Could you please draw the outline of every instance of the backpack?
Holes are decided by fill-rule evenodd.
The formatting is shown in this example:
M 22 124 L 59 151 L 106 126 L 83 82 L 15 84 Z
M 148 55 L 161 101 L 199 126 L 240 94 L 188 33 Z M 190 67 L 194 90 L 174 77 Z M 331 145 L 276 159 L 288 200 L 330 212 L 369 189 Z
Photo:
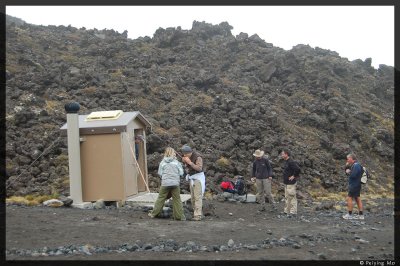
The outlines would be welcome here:
M 363 171 L 363 173 L 361 177 L 361 184 L 366 184 L 368 179 L 370 178 L 370 175 L 366 167 L 362 167 Z
M 238 195 L 244 195 L 246 194 L 247 196 L 247 191 L 245 182 L 243 178 L 243 176 L 238 176 L 237 180 L 235 184 L 235 187 L 234 188 Z
M 223 191 L 230 190 L 234 190 L 234 186 L 233 186 L 232 182 L 228 181 L 225 181 L 221 182 L 220 186 Z

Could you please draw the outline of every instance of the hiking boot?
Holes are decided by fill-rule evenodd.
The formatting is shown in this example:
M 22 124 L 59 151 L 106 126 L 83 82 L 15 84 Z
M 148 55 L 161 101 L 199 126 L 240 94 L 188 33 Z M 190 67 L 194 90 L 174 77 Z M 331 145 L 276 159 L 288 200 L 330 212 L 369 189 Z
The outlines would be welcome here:
M 195 221 L 201 221 L 201 217 L 195 216 L 197 217 L 194 217 L 190 220 Z
M 343 215 L 342 218 L 347 220 L 352 219 L 354 219 L 354 216 L 350 214 L 346 213 L 348 214 Z

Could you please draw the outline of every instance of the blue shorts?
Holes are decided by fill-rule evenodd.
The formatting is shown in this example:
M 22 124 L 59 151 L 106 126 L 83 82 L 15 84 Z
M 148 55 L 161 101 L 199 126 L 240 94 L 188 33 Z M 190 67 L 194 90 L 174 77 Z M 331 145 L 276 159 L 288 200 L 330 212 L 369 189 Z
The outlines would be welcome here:
M 349 186 L 348 196 L 353 198 L 360 197 L 361 185 L 357 186 Z

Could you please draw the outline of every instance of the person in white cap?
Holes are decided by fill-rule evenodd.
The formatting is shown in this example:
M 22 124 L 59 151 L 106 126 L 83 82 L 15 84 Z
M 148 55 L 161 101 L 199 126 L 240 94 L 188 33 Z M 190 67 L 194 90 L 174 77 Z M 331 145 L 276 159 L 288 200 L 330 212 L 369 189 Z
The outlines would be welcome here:
M 191 201 L 194 212 L 192 220 L 195 221 L 200 221 L 202 218 L 202 198 L 204 194 L 205 190 L 205 176 L 203 170 L 203 161 L 201 156 L 196 152 L 192 150 L 190 146 L 184 145 L 181 149 L 183 154 L 182 161 L 184 162 L 187 175 L 185 180 L 190 181 Z
M 273 204 L 275 210 L 275 202 L 272 195 L 271 191 L 272 175 L 272 168 L 270 163 L 268 159 L 264 157 L 264 151 L 257 149 L 253 155 L 255 159 L 253 163 L 252 176 L 251 181 L 256 182 L 257 190 L 257 201 L 261 206 L 260 211 L 265 211 L 265 197 L 267 197 L 270 204 Z

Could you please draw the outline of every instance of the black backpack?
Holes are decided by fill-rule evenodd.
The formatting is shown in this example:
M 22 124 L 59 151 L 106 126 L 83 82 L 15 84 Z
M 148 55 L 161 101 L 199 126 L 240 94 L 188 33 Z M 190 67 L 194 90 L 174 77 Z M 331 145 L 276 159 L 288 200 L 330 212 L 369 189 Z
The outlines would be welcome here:
M 244 177 L 243 176 L 239 176 L 238 175 L 237 180 L 234 187 L 235 190 L 238 195 L 244 195 L 246 194 L 247 196 L 247 192 L 246 185 L 244 179 Z

